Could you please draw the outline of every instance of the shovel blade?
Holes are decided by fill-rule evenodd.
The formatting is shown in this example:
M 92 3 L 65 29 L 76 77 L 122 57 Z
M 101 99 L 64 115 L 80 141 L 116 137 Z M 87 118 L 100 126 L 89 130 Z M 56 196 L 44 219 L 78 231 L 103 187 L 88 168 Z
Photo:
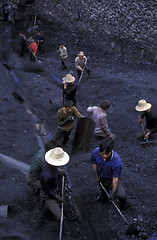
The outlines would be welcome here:
M 90 149 L 91 138 L 92 138 L 94 131 L 95 127 L 95 123 L 92 119 L 87 117 L 82 117 L 84 118 L 79 118 L 77 124 L 75 135 L 72 148 L 71 153 L 74 153 L 79 151 L 88 152 Z
M 148 142 L 144 142 L 139 144 L 144 147 L 144 148 L 148 146 L 155 145 L 157 145 L 157 142 L 155 141 L 150 141 Z
M 131 225 L 130 223 L 126 232 L 126 235 L 138 235 L 140 231 L 140 230 L 136 228 L 136 227 L 132 222 Z

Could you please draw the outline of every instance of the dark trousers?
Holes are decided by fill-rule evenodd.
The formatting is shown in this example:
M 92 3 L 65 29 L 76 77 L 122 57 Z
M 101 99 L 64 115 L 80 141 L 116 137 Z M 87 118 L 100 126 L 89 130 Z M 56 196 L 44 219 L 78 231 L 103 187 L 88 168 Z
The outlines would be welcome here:
M 66 131 L 59 127 L 58 127 L 56 131 L 54 136 L 53 136 L 52 140 L 54 143 L 58 143 L 61 139 L 62 141 L 63 142 L 61 143 L 66 144 L 69 139 L 69 138 L 71 131 Z
M 29 55 L 30 61 L 36 61 L 36 59 L 31 51 L 30 50 Z
M 82 71 L 78 69 L 77 70 L 78 80 L 80 78 Z M 86 66 L 85 69 L 87 72 L 89 78 L 90 76 L 90 71 Z
M 61 57 L 61 64 L 63 69 L 66 69 L 67 68 L 67 64 L 66 59 L 62 59 Z
M 126 204 L 126 193 L 124 188 L 120 180 L 118 180 L 118 185 L 115 193 L 116 193 L 117 196 L 119 200 L 120 207 L 123 207 L 124 208 Z M 100 180 L 104 187 L 107 190 L 108 194 L 110 190 L 111 192 L 112 188 L 112 180 L 106 179 L 102 179 Z M 106 194 L 102 188 L 100 185 L 100 188 L 102 193 L 102 197 L 107 200 L 108 198 Z
M 44 48 L 44 44 L 45 43 L 42 42 L 38 43 L 38 51 L 42 53 L 45 53 Z

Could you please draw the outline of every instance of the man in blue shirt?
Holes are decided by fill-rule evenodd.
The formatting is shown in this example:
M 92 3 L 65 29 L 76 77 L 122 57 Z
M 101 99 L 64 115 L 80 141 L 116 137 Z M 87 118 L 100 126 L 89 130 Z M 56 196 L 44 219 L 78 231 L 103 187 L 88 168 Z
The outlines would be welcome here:
M 114 143 L 112 139 L 107 138 L 107 139 L 102 140 L 98 147 L 94 150 L 89 160 L 89 161 L 92 165 L 93 169 L 95 173 L 96 180 L 98 183 L 101 182 L 108 192 L 109 191 L 111 190 L 110 197 L 113 201 L 114 196 L 117 195 L 119 200 L 120 208 L 124 210 L 126 203 L 126 194 L 123 186 L 120 180 L 121 173 L 122 169 L 122 162 L 120 156 L 115 152 L 113 150 Z M 107 196 L 104 191 L 100 186 L 101 192 L 102 190 L 102 195 L 101 199 L 104 203 L 108 200 Z

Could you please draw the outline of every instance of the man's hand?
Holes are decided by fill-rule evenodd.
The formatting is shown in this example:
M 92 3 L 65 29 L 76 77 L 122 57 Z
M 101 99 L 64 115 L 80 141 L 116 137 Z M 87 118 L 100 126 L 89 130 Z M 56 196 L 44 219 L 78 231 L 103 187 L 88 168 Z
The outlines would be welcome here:
M 109 200 L 114 201 L 114 195 L 115 194 L 111 193 L 109 195 Z
M 142 123 L 143 121 L 144 120 L 140 118 L 138 119 L 139 123 Z
M 56 195 L 56 198 L 59 202 L 64 203 L 65 201 L 58 195 Z
M 96 181 L 99 182 L 100 180 L 99 176 L 98 175 L 97 173 L 95 176 L 96 177 Z
M 69 116 L 68 119 L 69 120 L 71 121 L 74 120 L 74 116 Z
M 117 139 L 117 136 L 115 134 L 111 133 L 110 138 L 113 140 Z
M 66 176 L 66 172 L 65 169 L 60 169 L 59 167 L 58 171 L 59 170 L 60 175 L 62 175 Z
M 149 132 L 145 135 L 144 139 L 148 139 L 151 133 Z

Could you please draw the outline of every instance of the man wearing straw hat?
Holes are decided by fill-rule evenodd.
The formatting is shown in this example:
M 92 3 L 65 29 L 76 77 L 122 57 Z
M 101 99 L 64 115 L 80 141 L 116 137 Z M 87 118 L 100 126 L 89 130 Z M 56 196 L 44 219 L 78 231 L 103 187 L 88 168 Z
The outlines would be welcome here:
M 139 118 L 139 123 L 142 123 L 145 117 L 146 123 L 144 130 L 136 135 L 136 138 L 139 140 L 148 139 L 150 138 L 152 134 L 157 133 L 157 116 L 154 116 L 151 111 L 152 104 L 145 102 L 147 101 L 143 99 L 138 101 L 138 105 L 134 108 L 139 112 L 142 112 L 142 114 Z
M 60 195 L 61 190 L 60 177 L 64 176 L 65 174 L 65 169 L 58 168 L 64 166 L 69 162 L 69 156 L 62 148 L 58 147 L 55 148 L 51 149 L 45 154 L 45 160 L 42 169 L 40 181 L 41 183 L 41 190 L 40 195 L 41 199 L 44 203 L 45 207 L 49 209 L 51 213 L 55 216 L 57 220 L 61 220 L 61 211 L 60 204 L 64 202 L 63 198 Z M 66 228 L 66 223 L 65 226 Z
M 58 110 L 57 115 L 57 122 L 58 126 L 56 131 L 52 139 L 52 141 L 54 144 L 58 144 L 61 139 L 64 146 L 66 146 L 66 144 L 69 139 L 70 134 L 73 128 L 73 125 L 75 117 L 80 118 L 82 117 L 81 113 L 79 112 L 75 106 L 73 106 L 73 102 L 71 100 L 68 100 L 64 101 L 64 106 L 60 109 Z
M 87 66 L 87 57 L 83 54 L 85 53 L 81 51 L 77 56 L 75 59 L 75 65 L 77 70 L 78 78 L 80 78 L 82 71 L 83 73 L 85 69 L 86 70 L 88 74 L 89 78 L 90 76 L 90 71 L 87 67 L 86 64 Z
M 65 97 L 65 100 L 71 100 L 73 103 L 75 107 L 76 105 L 76 95 L 75 97 L 77 89 L 78 86 L 74 84 L 75 80 L 75 79 L 71 74 L 67 74 L 64 78 L 63 76 L 63 93 Z M 67 86 L 66 84 L 67 82 Z

